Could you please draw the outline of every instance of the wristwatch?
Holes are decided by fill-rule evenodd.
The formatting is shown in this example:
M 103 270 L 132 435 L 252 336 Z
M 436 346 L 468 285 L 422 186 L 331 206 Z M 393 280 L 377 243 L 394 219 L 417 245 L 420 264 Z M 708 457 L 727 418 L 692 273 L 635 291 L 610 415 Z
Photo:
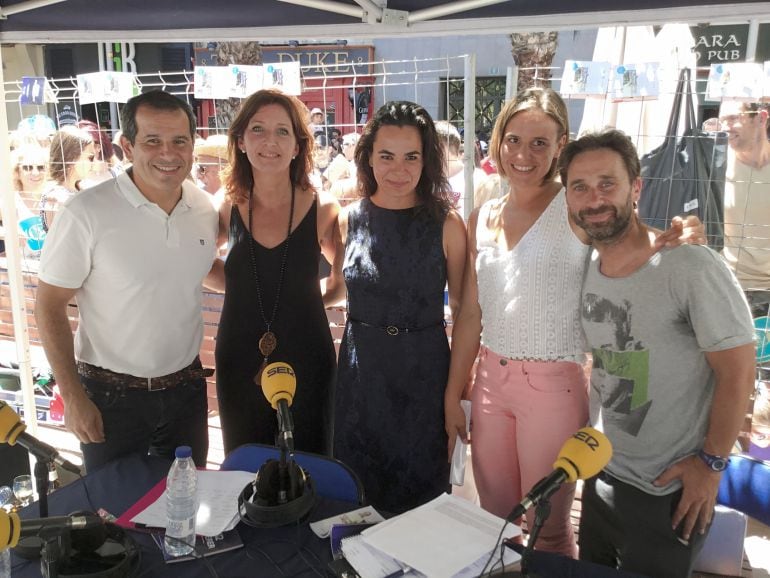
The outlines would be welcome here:
M 718 472 L 724 471 L 727 467 L 729 463 L 729 458 L 724 457 L 707 453 L 701 449 L 698 453 L 699 458 L 713 471 Z

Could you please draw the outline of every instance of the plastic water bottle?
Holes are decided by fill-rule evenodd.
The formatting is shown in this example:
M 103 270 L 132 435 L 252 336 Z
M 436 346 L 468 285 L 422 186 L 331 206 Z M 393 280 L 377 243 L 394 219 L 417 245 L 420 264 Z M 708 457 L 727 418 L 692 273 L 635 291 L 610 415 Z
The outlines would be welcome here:
M 197 472 L 191 456 L 193 450 L 188 446 L 179 446 L 175 452 L 175 460 L 169 472 L 167 480 L 167 522 L 164 543 L 165 549 L 168 554 L 175 557 L 189 554 L 193 551 L 195 543 L 195 522 L 198 504 L 197 499 Z
M 15 497 L 12 489 L 8 486 L 2 486 L 0 489 L 0 507 L 7 505 L 13 504 Z
M 6 548 L 0 552 L 0 578 L 11 578 L 11 564 L 10 549 Z

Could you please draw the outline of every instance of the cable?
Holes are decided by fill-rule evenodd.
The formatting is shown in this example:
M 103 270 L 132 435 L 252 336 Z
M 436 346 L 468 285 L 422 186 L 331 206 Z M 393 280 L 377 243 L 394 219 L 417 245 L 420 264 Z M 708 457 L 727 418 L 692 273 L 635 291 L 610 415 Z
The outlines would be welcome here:
M 251 559 L 255 561 L 255 558 L 251 556 L 249 550 L 253 548 L 273 565 L 273 566 L 278 572 L 280 576 L 287 576 L 278 563 L 258 545 L 254 544 L 250 544 L 246 550 L 246 556 Z
M 93 503 L 92 499 L 88 490 L 88 485 L 85 477 L 81 473 L 79 476 L 79 480 L 81 481 L 83 489 L 91 512 L 99 512 Z
M 310 570 L 314 573 L 322 578 L 325 578 L 325 574 L 317 569 L 316 564 L 311 564 L 305 556 L 303 550 L 307 549 L 307 550 L 316 560 L 319 564 L 323 564 L 316 554 L 301 544 L 300 526 L 298 524 L 296 527 L 296 540 L 297 554 L 301 557 L 303 561 Z
M 190 554 L 194 559 L 202 561 L 213 578 L 219 578 L 218 574 L 208 558 L 204 554 L 202 550 L 196 545 Z M 165 535 L 164 538 L 172 541 L 186 545 L 189 545 L 188 542 L 176 537 Z M 152 566 L 138 575 L 143 576 L 161 564 L 157 564 Z M 159 548 L 164 548 L 161 544 Z M 164 560 L 164 564 L 169 563 Z M 129 531 L 137 531 L 133 529 Z
M 493 564 L 490 568 L 490 564 L 493 560 L 495 556 L 498 547 L 503 547 L 503 533 L 509 522 L 506 520 L 501 529 L 487 561 L 479 576 L 483 577 L 485 574 L 491 576 L 494 569 L 497 563 Z M 502 553 L 501 555 L 501 561 L 502 559 Z

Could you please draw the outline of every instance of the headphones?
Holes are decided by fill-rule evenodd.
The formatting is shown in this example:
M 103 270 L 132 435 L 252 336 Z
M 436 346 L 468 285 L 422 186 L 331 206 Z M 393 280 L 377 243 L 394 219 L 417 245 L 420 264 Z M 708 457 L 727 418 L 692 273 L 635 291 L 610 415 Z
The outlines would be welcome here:
M 296 523 L 308 515 L 316 501 L 315 487 L 309 475 L 292 460 L 287 461 L 284 467 L 286 471 L 282 472 L 281 462 L 270 458 L 260 468 L 256 475 L 255 481 L 247 485 L 238 497 L 238 510 L 240 518 L 247 525 L 266 528 L 283 526 Z M 279 497 L 282 475 L 286 477 L 286 502 L 280 504 Z
M 106 522 L 93 528 L 77 529 L 62 534 L 61 543 L 61 554 L 57 569 L 59 576 L 73 578 L 123 578 L 137 576 L 141 562 L 141 550 L 133 538 L 122 528 L 112 523 Z M 33 560 L 41 557 L 43 542 L 38 538 L 33 538 L 23 545 L 24 539 L 14 548 L 14 552 L 22 558 Z M 78 516 L 93 513 L 80 511 L 74 512 L 70 516 Z

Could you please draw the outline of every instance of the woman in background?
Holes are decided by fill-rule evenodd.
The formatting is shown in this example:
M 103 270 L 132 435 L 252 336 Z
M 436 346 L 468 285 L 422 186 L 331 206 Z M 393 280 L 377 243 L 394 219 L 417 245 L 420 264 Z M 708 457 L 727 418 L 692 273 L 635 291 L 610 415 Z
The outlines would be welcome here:
M 341 215 L 340 226 L 345 245 L 344 276 L 348 294 L 348 318 L 340 351 L 335 404 L 334 456 L 350 466 L 361 478 L 369 504 L 395 514 L 425 503 L 449 489 L 449 469 L 445 454 L 447 441 L 443 423 L 443 399 L 449 365 L 449 350 L 444 320 L 444 290 L 448 282 L 449 304 L 454 312 L 459 302 L 466 247 L 464 221 L 451 207 L 450 192 L 443 174 L 443 153 L 431 118 L 424 108 L 411 102 L 389 102 L 379 109 L 365 127 L 354 154 L 362 199 L 348 206 Z
M 16 204 L 17 221 L 22 233 L 26 239 L 23 251 L 24 258 L 39 259 L 45 235 L 39 213 L 42 192 L 46 185 L 48 152 L 37 144 L 26 144 L 12 152 L 13 166 L 13 176 Z
M 84 182 L 81 188 L 88 188 L 113 177 L 112 162 L 114 152 L 112 143 L 109 137 L 109 130 L 105 128 L 100 129 L 95 122 L 87 120 L 82 120 L 78 122 L 77 127 L 87 131 L 91 137 L 94 143 L 95 155 L 95 159 L 92 165 L 90 173 L 84 178 Z
M 73 127 L 65 127 L 54 134 L 49 151 L 49 176 L 51 181 L 42 196 L 40 206 L 40 214 L 44 230 L 48 231 L 52 223 L 59 205 L 81 190 L 81 181 L 90 174 L 96 154 L 93 139 L 87 131 Z
M 295 448 L 304 451 L 329 454 L 331 438 L 331 389 L 335 366 L 335 353 L 324 305 L 333 304 L 343 296 L 340 275 L 341 258 L 337 221 L 339 206 L 331 196 L 313 188 L 308 177 L 312 167 L 313 140 L 307 128 L 307 112 L 300 100 L 276 90 L 260 90 L 244 101 L 228 132 L 229 167 L 224 172 L 225 201 L 220 210 L 220 244 L 229 238 L 229 249 L 224 268 L 225 297 L 216 343 L 217 391 L 226 454 L 244 443 L 275 443 L 277 430 L 276 414 L 257 385 L 264 364 L 279 361 L 288 362 L 295 371 L 297 386 L 291 409 L 293 415 Z M 319 260 L 322 252 L 334 266 L 323 296 L 319 282 Z

